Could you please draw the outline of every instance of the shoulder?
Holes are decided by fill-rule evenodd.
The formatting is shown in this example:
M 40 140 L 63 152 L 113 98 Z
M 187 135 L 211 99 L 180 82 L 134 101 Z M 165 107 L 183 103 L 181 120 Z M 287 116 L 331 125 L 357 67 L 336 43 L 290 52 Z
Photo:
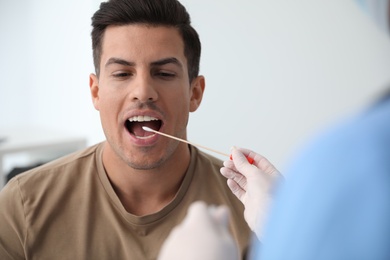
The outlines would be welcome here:
M 334 207 L 335 203 L 329 203 L 337 198 L 341 209 L 345 203 L 350 203 L 357 198 L 361 198 L 369 193 L 378 197 L 378 202 L 380 195 L 376 191 L 381 190 L 385 192 L 390 189 L 390 111 L 390 101 L 364 111 L 339 123 L 328 129 L 310 142 L 294 159 L 285 172 L 286 181 L 282 183 L 277 196 L 277 201 L 280 200 L 284 203 L 296 203 L 301 205 L 300 210 L 306 209 L 311 205 L 318 208 L 323 204 L 328 203 Z M 314 211 L 321 214 L 319 209 Z
M 191 154 L 192 152 L 195 156 L 197 164 L 202 167 L 208 167 L 217 168 L 219 169 L 222 165 L 222 160 L 211 155 L 202 151 L 195 147 L 191 146 Z
M 390 161 L 388 157 L 390 153 L 390 102 L 386 102 L 362 112 L 352 117 L 345 119 L 324 131 L 311 141 L 298 153 L 286 174 L 305 174 L 305 172 L 311 171 L 310 175 L 320 175 L 325 171 L 334 170 L 327 173 L 327 175 L 348 169 L 348 173 L 353 172 L 350 170 L 358 170 L 358 164 L 361 170 L 369 170 L 364 167 L 383 167 L 390 167 Z
M 226 183 L 226 178 L 220 174 L 220 170 L 223 165 L 222 160 L 202 151 L 198 149 L 193 147 L 191 152 L 194 153 L 194 163 L 192 167 L 191 167 L 196 177 L 200 179 L 202 183 L 206 178 L 210 184 L 217 182 L 222 184 L 225 189 Z
M 84 168 L 90 167 L 95 161 L 95 155 L 98 149 L 103 144 L 98 144 L 70 154 L 35 168 L 13 177 L 5 187 L 10 186 L 17 186 L 21 191 L 28 192 L 39 190 L 39 188 L 50 187 L 53 183 L 57 186 L 62 184 L 65 185 L 67 181 L 76 178 Z
M 227 184 L 227 179 L 219 172 L 223 164 L 222 160 L 192 147 L 194 154 L 196 158 L 196 162 L 193 169 L 194 173 L 194 180 L 193 182 L 197 188 L 196 192 L 200 194 L 200 190 L 201 191 L 208 195 L 201 199 L 207 201 L 213 200 L 213 203 L 220 203 L 228 205 L 231 210 L 238 214 L 242 214 L 243 206 L 240 200 L 232 193 Z

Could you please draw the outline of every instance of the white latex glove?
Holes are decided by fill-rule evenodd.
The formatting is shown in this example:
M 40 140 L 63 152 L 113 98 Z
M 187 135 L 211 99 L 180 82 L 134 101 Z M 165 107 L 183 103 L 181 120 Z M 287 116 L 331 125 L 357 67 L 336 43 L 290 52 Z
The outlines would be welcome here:
M 264 157 L 252 151 L 246 149 L 233 147 L 231 152 L 232 154 L 232 160 L 224 161 L 224 166 L 220 170 L 221 174 L 227 178 L 227 184 L 236 197 L 243 203 L 245 208 L 244 213 L 244 217 L 250 228 L 256 235 L 260 241 L 261 235 L 261 229 L 266 217 L 268 208 L 272 200 L 271 192 L 276 179 L 281 176 L 278 170 Z M 254 159 L 253 164 L 248 163 L 246 156 Z
M 229 209 L 225 206 L 208 206 L 203 202 L 198 201 L 193 203 L 190 207 L 186 216 L 182 223 L 174 228 L 164 243 L 159 254 L 158 260 L 200 260 L 235 260 L 239 259 L 238 248 L 228 230 L 229 216 Z

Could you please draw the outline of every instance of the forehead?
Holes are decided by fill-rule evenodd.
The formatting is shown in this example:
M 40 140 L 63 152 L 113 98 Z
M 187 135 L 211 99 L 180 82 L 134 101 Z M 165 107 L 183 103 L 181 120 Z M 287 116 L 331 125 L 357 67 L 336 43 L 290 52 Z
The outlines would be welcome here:
M 102 46 L 102 55 L 101 62 L 104 62 L 112 57 L 117 57 L 137 62 L 143 62 L 156 60 L 168 57 L 174 57 L 186 64 L 186 59 L 184 53 L 184 43 L 179 31 L 175 27 L 163 26 L 154 26 L 143 24 L 130 24 L 132 25 L 111 26 L 107 27 L 103 37 Z

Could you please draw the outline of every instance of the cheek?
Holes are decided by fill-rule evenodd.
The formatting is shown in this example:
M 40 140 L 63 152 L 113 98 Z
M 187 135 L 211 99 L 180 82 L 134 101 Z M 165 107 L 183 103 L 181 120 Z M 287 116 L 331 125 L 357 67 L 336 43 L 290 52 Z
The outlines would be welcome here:
M 190 100 L 189 91 L 183 90 L 179 91 L 175 91 L 177 92 L 171 94 L 168 99 L 171 100 L 168 102 L 172 105 L 169 105 L 178 112 L 176 113 L 184 114 L 189 113 L 190 105 Z
M 126 90 L 125 88 L 117 87 L 109 85 L 110 86 L 104 86 L 100 91 L 100 97 L 102 105 L 110 107 L 110 106 L 114 106 L 120 102 L 121 102 L 121 100 L 125 99 L 126 95 Z
M 187 91 L 182 91 L 182 92 L 175 96 L 175 97 L 171 103 L 174 111 L 176 115 L 177 119 L 177 120 L 181 122 L 180 124 L 185 124 L 185 126 L 188 122 L 190 110 L 190 101 L 189 92 Z
M 120 109 L 121 99 L 119 94 L 118 96 L 115 92 L 109 91 L 105 92 L 103 91 L 100 97 L 99 102 L 99 109 L 102 119 L 104 118 L 115 117 L 116 119 L 118 112 L 119 114 Z

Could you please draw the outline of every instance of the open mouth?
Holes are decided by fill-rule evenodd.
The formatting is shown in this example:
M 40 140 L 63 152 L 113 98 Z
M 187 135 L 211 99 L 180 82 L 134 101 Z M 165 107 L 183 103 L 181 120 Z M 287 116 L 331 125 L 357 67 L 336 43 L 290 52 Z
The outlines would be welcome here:
M 156 134 L 146 131 L 141 127 L 145 126 L 148 127 L 154 130 L 159 131 L 162 125 L 162 121 L 156 118 L 148 116 L 135 116 L 130 118 L 126 121 L 125 126 L 130 133 L 140 139 L 145 139 Z

